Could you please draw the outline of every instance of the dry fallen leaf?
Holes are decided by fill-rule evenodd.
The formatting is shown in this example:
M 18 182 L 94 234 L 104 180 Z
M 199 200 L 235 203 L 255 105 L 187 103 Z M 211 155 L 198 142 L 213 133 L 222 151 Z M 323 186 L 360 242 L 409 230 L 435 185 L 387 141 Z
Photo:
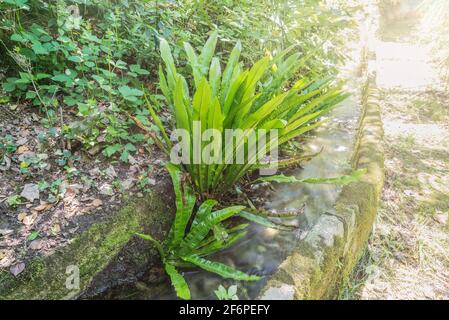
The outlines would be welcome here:
M 33 208 L 33 210 L 38 211 L 38 212 L 47 210 L 52 207 L 52 204 L 48 203 L 44 201 L 41 201 L 40 205 L 37 205 L 39 206 Z
M 443 225 L 446 225 L 448 223 L 449 213 L 445 214 L 439 214 L 434 216 L 434 219 L 439 223 Z
M 11 229 L 0 229 L 0 236 L 5 236 L 13 233 L 14 231 Z
M 22 222 L 27 215 L 26 212 L 22 212 L 18 214 L 17 219 Z
M 17 154 L 22 154 L 30 150 L 29 149 L 26 145 L 25 145 L 20 146 L 17 150 Z
M 102 205 L 103 204 L 102 200 L 98 199 L 94 199 L 91 204 L 91 206 L 96 207 L 98 207 Z
M 22 261 L 21 263 L 16 264 L 10 267 L 10 272 L 15 276 L 19 275 L 25 269 L 25 265 Z
M 51 233 L 52 235 L 56 235 L 60 233 L 61 232 L 61 228 L 59 224 L 54 224 L 51 228 Z
M 24 224 L 28 226 L 32 224 L 36 218 L 37 217 L 37 213 L 34 213 L 29 215 L 25 217 L 24 217 L 22 221 L 23 223 Z
M 7 256 L 7 250 L 2 249 L 1 251 L 0 249 L 0 261 Z

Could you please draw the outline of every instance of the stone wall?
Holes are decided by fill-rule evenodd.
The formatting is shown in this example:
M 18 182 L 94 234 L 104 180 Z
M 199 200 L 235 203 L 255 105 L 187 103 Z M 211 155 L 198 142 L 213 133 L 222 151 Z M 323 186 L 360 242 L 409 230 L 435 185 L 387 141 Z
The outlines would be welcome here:
M 382 145 L 383 131 L 379 105 L 377 101 L 377 92 L 372 83 L 368 79 L 364 89 L 362 105 L 363 110 L 360 122 L 358 138 L 353 158 L 353 169 L 360 169 L 366 168 L 367 172 L 360 181 L 351 184 L 344 187 L 338 199 L 333 212 L 323 213 L 307 236 L 301 241 L 294 251 L 281 265 L 276 273 L 270 277 L 260 296 L 260 299 L 332 299 L 337 297 L 341 288 L 346 282 L 350 273 L 362 254 L 369 238 L 377 211 L 384 179 L 384 154 Z

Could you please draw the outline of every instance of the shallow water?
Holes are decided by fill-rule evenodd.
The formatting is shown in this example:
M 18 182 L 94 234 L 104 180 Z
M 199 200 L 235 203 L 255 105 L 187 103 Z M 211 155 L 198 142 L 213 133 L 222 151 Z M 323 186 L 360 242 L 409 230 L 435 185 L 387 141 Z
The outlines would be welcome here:
M 209 257 L 211 260 L 223 262 L 229 265 L 251 274 L 265 275 L 264 280 L 256 282 L 237 282 L 239 299 L 255 299 L 266 281 L 267 276 L 274 273 L 282 262 L 292 251 L 300 239 L 304 237 L 321 214 L 331 210 L 342 187 L 330 185 L 279 184 L 272 189 L 267 189 L 262 196 L 266 199 L 265 208 L 281 212 L 298 210 L 304 206 L 304 214 L 291 219 L 287 223 L 299 226 L 295 231 L 281 231 L 265 228 L 253 223 L 249 228 L 248 236 L 232 248 Z M 304 167 L 289 171 L 288 174 L 301 178 L 312 177 L 333 177 L 349 173 L 351 169 L 350 162 L 352 154 L 360 111 L 360 93 L 357 89 L 362 81 L 351 79 L 349 83 L 348 91 L 353 91 L 353 95 L 346 100 L 337 108 L 333 111 L 328 122 L 305 139 L 305 154 L 313 154 L 323 148 L 322 152 L 304 165 Z M 236 281 L 223 279 L 213 274 L 200 270 L 183 272 L 191 291 L 192 299 L 215 299 L 214 291 L 221 284 L 227 287 Z M 159 299 L 172 299 L 177 298 L 169 283 L 165 282 L 154 289 L 154 285 L 143 282 L 124 288 L 114 289 L 114 294 L 108 294 L 108 298 Z M 350 75 L 348 79 L 354 76 Z

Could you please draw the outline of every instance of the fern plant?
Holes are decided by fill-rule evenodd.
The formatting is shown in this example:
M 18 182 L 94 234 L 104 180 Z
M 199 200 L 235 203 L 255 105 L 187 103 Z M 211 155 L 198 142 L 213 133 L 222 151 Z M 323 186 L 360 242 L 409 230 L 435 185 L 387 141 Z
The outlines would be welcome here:
M 198 267 L 226 278 L 248 281 L 253 281 L 261 279 L 259 276 L 246 274 L 222 263 L 210 261 L 204 257 L 231 246 L 246 235 L 248 224 L 230 225 L 230 218 L 243 213 L 244 206 L 237 206 L 227 207 L 213 212 L 213 208 L 218 202 L 210 199 L 203 202 L 194 214 L 196 199 L 188 183 L 183 183 L 180 168 L 172 164 L 167 164 L 167 168 L 172 179 L 176 200 L 176 213 L 173 225 L 166 240 L 162 244 L 149 235 L 137 233 L 138 236 L 153 243 L 159 252 L 166 272 L 170 278 L 178 296 L 183 299 L 190 299 L 190 290 L 183 276 L 178 272 L 177 267 Z M 247 213 L 243 216 L 251 218 L 251 214 Z M 259 222 L 263 217 L 257 217 Z
M 257 62 L 249 69 L 245 69 L 239 61 L 242 46 L 238 42 L 231 53 L 223 72 L 220 61 L 214 54 L 217 41 L 217 34 L 213 33 L 198 56 L 188 42 L 184 46 L 192 72 L 193 83 L 189 86 L 185 77 L 178 73 L 168 43 L 162 38 L 160 45 L 161 54 L 166 69 L 159 68 L 160 87 L 175 116 L 176 129 L 185 129 L 190 134 L 190 160 L 183 164 L 192 177 L 193 185 L 200 194 L 215 197 L 228 190 L 249 171 L 266 166 L 279 166 L 292 163 L 291 159 L 268 164 L 264 162 L 264 157 L 279 146 L 323 124 L 319 119 L 347 96 L 338 88 L 331 87 L 329 79 L 312 80 L 305 78 L 298 80 L 288 89 L 283 89 L 309 57 L 300 58 L 300 53 L 289 54 L 293 48 L 289 48 L 274 58 L 266 56 Z M 201 142 L 200 148 L 195 149 L 194 122 L 201 122 L 200 135 L 209 129 L 216 129 L 221 135 L 221 141 L 213 140 L 214 148 L 220 149 L 221 162 L 195 164 L 194 159 L 201 156 L 206 144 Z M 251 142 L 247 136 L 237 137 L 231 147 L 225 143 L 226 129 L 240 129 L 246 132 L 257 132 L 261 129 L 268 131 L 277 130 L 277 138 L 258 135 Z M 151 114 L 163 135 L 167 146 L 171 148 L 172 144 L 161 121 L 157 117 L 150 103 L 148 103 Z M 226 154 L 238 155 L 242 153 L 246 155 L 243 162 L 225 160 Z M 247 150 L 257 145 L 257 152 L 250 156 Z M 194 91 L 193 97 L 189 96 L 190 86 Z

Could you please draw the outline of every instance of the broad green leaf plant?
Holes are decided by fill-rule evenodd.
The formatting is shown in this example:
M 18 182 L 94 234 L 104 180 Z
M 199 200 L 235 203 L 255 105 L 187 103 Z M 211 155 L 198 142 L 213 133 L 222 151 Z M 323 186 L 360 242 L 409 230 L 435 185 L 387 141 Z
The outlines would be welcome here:
M 149 235 L 136 234 L 140 237 L 153 243 L 160 254 L 166 273 L 170 278 L 178 296 L 183 299 L 191 299 L 190 290 L 185 280 L 177 268 L 182 267 L 199 267 L 207 271 L 215 273 L 225 278 L 247 281 L 255 281 L 262 278 L 255 275 L 249 275 L 224 264 L 206 259 L 207 256 L 231 246 L 246 235 L 248 224 L 231 225 L 229 219 L 240 214 L 244 210 L 245 206 L 233 206 L 213 211 L 217 201 L 210 199 L 203 202 L 195 212 L 196 199 L 188 183 L 182 181 L 180 168 L 169 163 L 167 169 L 172 179 L 176 200 L 176 213 L 173 225 L 166 240 L 162 244 Z
M 274 58 L 266 55 L 247 70 L 239 61 L 241 50 L 241 44 L 237 43 L 231 53 L 223 71 L 220 61 L 214 54 L 217 41 L 217 33 L 213 33 L 207 41 L 198 55 L 189 43 L 185 43 L 185 50 L 192 72 L 193 83 L 189 86 L 185 77 L 178 73 L 168 42 L 161 38 L 160 47 L 161 55 L 166 68 L 159 67 L 160 89 L 173 110 L 177 129 L 184 129 L 190 133 L 190 162 L 184 165 L 191 177 L 195 188 L 201 195 L 217 196 L 230 188 L 245 175 L 253 170 L 268 165 L 263 162 L 263 157 L 285 143 L 319 126 L 324 122 L 321 118 L 347 96 L 337 87 L 332 87 L 330 79 L 311 79 L 303 78 L 292 83 L 292 78 L 309 57 L 301 58 L 299 53 L 290 54 L 292 47 L 287 49 Z M 206 144 L 202 141 L 200 151 L 194 150 L 194 124 L 197 120 L 201 123 L 201 136 L 207 129 L 214 129 L 220 132 L 223 141 L 212 140 L 221 150 L 222 161 L 209 164 L 201 163 L 192 165 L 195 152 L 200 155 Z M 242 153 L 257 145 L 257 152 L 250 157 L 246 155 L 243 163 L 238 164 L 234 161 L 225 161 L 225 155 L 230 153 L 224 139 L 226 129 L 238 129 L 256 132 L 260 129 L 268 131 L 275 129 L 278 133 L 277 139 L 258 136 L 252 142 L 244 135 L 235 139 L 230 154 L 235 155 Z M 162 133 L 168 146 L 172 148 L 172 143 L 167 137 L 166 131 L 154 111 L 152 106 L 148 103 L 152 117 Z M 191 87 L 194 92 L 192 97 L 188 91 Z M 282 165 L 281 161 L 269 165 Z

